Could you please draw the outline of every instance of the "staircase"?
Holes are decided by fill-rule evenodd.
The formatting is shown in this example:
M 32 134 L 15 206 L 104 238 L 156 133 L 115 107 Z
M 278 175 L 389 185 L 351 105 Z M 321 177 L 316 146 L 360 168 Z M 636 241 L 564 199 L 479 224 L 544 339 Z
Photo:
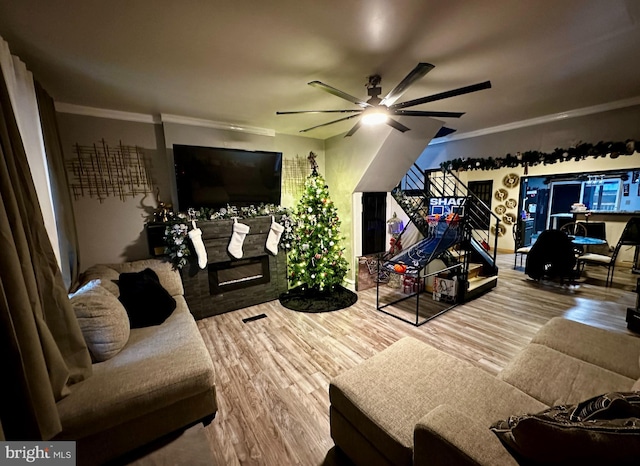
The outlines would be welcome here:
M 441 253 L 439 257 L 448 266 L 458 263 L 463 264 L 458 269 L 458 303 L 467 302 L 485 293 L 495 287 L 497 283 L 498 268 L 496 264 L 497 244 L 497 234 L 491 244 L 491 230 L 497 231 L 500 220 L 485 203 L 469 191 L 468 187 L 452 172 L 424 172 L 421 168 L 414 164 L 398 185 L 391 193 L 412 222 L 426 238 L 430 232 L 427 219 L 430 213 L 431 203 L 452 202 L 460 216 L 461 240 L 458 244 Z

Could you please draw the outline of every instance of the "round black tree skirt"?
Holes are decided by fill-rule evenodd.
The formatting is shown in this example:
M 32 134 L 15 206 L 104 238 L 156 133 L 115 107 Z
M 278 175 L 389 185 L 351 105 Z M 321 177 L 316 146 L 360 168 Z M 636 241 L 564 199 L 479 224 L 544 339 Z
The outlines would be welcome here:
M 285 293 L 282 293 L 279 298 L 281 304 L 287 308 L 296 311 L 310 313 L 316 313 L 336 311 L 351 306 L 357 302 L 357 294 L 337 284 L 333 289 L 329 290 L 320 291 L 298 287 L 292 289 Z

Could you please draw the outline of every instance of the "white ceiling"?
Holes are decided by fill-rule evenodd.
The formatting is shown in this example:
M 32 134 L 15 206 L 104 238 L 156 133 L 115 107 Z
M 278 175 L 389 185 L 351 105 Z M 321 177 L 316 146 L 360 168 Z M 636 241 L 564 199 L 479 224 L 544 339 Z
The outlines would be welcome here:
M 279 0 L 236 0 L 110 0 L 0 0 L 0 35 L 9 42 L 12 52 L 20 56 L 57 102 L 156 115 L 163 113 L 271 129 L 279 133 L 298 134 L 299 130 L 341 117 L 332 115 L 275 116 L 277 110 L 358 108 L 354 105 L 306 84 L 316 79 L 365 100 L 368 75 L 381 74 L 384 96 L 419 62 L 430 62 L 436 67 L 406 92 L 399 102 L 491 79 L 492 89 L 422 105 L 411 110 L 465 111 L 464 117 L 445 121 L 460 133 L 640 96 L 640 1 L 634 0 Z M 349 130 L 354 120 L 305 133 L 309 137 L 326 138 Z

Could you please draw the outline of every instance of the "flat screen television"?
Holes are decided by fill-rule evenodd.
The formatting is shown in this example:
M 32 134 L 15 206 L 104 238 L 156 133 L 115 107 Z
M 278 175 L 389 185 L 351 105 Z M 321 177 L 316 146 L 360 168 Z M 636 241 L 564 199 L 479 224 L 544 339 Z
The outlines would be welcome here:
M 282 153 L 277 152 L 255 151 L 182 145 L 173 145 L 173 151 L 179 210 L 184 211 L 191 207 L 198 209 L 203 207 L 220 208 L 228 205 L 240 207 L 263 204 L 279 204 L 281 196 L 281 183 Z

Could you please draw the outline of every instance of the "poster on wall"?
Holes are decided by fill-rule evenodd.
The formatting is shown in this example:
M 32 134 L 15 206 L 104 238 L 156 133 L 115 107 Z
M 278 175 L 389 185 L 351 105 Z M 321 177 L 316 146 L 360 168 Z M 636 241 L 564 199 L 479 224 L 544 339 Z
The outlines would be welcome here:
M 623 196 L 627 196 L 628 198 L 630 191 L 630 187 L 629 183 L 624 183 L 623 186 Z

